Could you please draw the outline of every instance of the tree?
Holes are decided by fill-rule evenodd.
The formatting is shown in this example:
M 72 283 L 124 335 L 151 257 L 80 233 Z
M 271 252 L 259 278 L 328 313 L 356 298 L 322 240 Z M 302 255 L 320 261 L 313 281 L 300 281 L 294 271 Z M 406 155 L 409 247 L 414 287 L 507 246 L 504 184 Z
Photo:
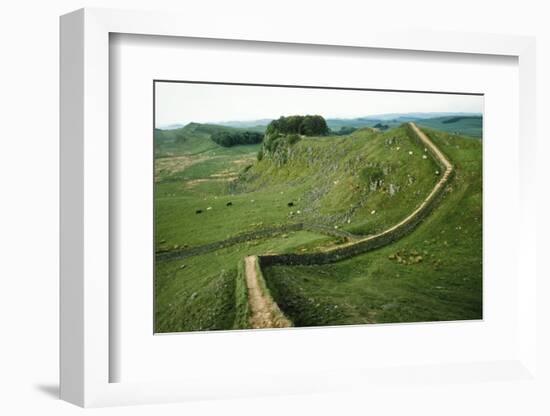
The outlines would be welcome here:
M 303 119 L 300 125 L 300 134 L 308 136 L 319 136 L 326 135 L 329 130 L 325 120 L 322 116 L 316 115 L 306 115 Z
M 225 147 L 230 147 L 235 145 L 246 144 L 252 144 L 261 143 L 263 139 L 263 135 L 257 132 L 243 131 L 238 130 L 234 131 L 220 131 L 216 132 L 211 135 L 211 139 L 218 144 Z
M 278 119 L 271 122 L 266 129 L 266 136 L 278 134 L 282 135 L 297 134 L 308 136 L 322 136 L 328 134 L 329 130 L 325 120 L 321 115 L 308 115 L 304 116 L 298 115 L 286 116 L 282 116 Z
M 351 134 L 357 130 L 357 128 L 349 126 L 343 126 L 337 131 L 336 131 L 332 133 L 340 136 L 347 135 Z

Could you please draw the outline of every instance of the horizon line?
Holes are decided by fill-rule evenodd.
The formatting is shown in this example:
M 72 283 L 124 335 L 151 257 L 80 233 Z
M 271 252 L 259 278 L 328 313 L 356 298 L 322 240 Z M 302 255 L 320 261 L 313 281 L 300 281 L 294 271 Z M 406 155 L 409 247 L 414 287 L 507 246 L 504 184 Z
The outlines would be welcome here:
M 450 116 L 455 115 L 466 115 L 483 117 L 483 112 L 470 112 L 430 111 L 412 111 L 402 113 L 398 112 L 394 113 L 384 113 L 345 117 L 331 116 L 321 116 L 326 120 L 345 120 L 364 119 L 380 117 L 391 115 L 396 115 L 395 119 L 379 120 L 382 121 L 392 121 L 400 116 L 404 116 L 412 114 L 446 114 Z M 185 122 L 176 122 L 164 123 L 153 126 L 156 128 L 178 125 L 184 127 L 192 123 L 201 124 L 214 124 L 216 125 L 224 123 L 244 123 L 265 120 L 275 120 L 278 118 L 266 117 L 258 117 L 260 118 L 248 119 L 237 119 L 223 120 L 199 122 L 193 121 Z

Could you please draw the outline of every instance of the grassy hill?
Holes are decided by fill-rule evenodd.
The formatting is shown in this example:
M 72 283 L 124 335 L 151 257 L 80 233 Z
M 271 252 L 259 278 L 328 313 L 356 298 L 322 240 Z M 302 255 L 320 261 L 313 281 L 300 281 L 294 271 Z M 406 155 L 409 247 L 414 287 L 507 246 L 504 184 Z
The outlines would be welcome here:
M 369 129 L 363 129 L 348 136 L 304 138 L 278 155 L 254 164 L 234 186 L 243 193 L 261 190 L 273 190 L 282 195 L 271 209 L 285 211 L 289 220 L 303 221 L 341 228 L 359 234 L 369 234 L 377 232 L 392 224 L 417 205 L 437 180 L 437 166 L 418 145 L 411 141 L 405 128 L 398 128 L 382 134 Z M 286 202 L 293 202 L 293 209 L 287 209 Z
M 212 135 L 221 132 L 232 132 L 259 131 L 255 129 L 248 128 L 244 129 L 218 125 L 214 124 L 190 123 L 181 128 L 164 130 L 160 129 L 154 129 L 155 158 L 169 157 L 180 155 L 187 155 L 191 156 L 210 151 L 214 151 L 220 147 L 211 140 Z
M 437 181 L 439 172 L 423 148 L 411 140 L 405 128 L 396 128 L 382 133 L 364 129 L 347 136 L 304 138 L 259 161 L 255 158 L 261 145 L 222 147 L 208 139 L 219 126 L 193 124 L 183 128 L 155 133 L 157 146 L 155 167 L 156 251 L 165 252 L 207 244 L 248 232 L 299 222 L 310 223 L 366 235 L 381 231 L 404 217 L 418 205 Z M 341 238 L 318 232 L 294 231 L 241 243 L 219 250 L 178 260 L 157 260 L 155 285 L 156 332 L 243 328 L 246 292 L 240 278 L 242 257 L 253 254 L 314 251 L 343 242 Z M 370 281 L 384 263 L 393 252 L 378 251 L 365 256 L 381 253 L 376 261 L 363 256 L 322 268 L 294 268 L 274 267 L 266 269 L 266 280 L 281 306 L 298 323 L 316 325 L 325 322 L 357 323 L 357 316 L 376 322 L 391 320 L 391 314 L 370 316 L 357 305 L 365 299 L 363 287 L 382 293 L 391 282 L 384 277 Z M 452 159 L 464 160 L 465 166 L 480 164 L 480 142 L 469 139 L 458 138 L 431 132 Z M 396 292 L 388 291 L 379 307 L 386 306 L 388 297 L 415 303 L 419 296 L 410 285 L 421 279 L 417 273 L 412 280 L 401 279 Z M 330 305 L 335 310 L 325 315 L 311 308 L 311 299 L 322 299 L 323 307 Z M 479 287 L 478 282 L 468 282 L 463 292 L 474 298 Z M 439 268 L 445 264 L 444 249 L 438 252 L 433 252 Z M 472 227 L 476 224 L 467 209 L 460 220 Z M 413 310 L 401 319 L 423 319 L 425 315 Z M 465 176 L 472 193 L 477 192 L 471 183 L 476 176 Z M 460 215 L 449 208 L 440 221 L 446 222 L 446 215 Z M 442 305 L 447 301 L 437 292 L 438 299 L 431 300 Z M 460 246 L 452 256 L 457 258 L 465 249 Z M 402 249 L 417 250 L 415 243 Z M 428 260 L 418 268 L 431 266 Z M 434 315 L 447 316 L 436 309 Z M 367 302 L 365 308 L 370 310 L 372 303 Z M 395 271 L 396 263 L 387 272 Z M 455 241 L 447 238 L 447 245 Z
M 456 175 L 448 192 L 440 205 L 413 233 L 389 246 L 333 264 L 318 266 L 274 266 L 265 268 L 263 272 L 271 293 L 281 309 L 297 326 L 335 325 L 346 324 L 475 319 L 482 319 L 482 197 L 481 142 L 470 138 L 453 135 L 433 130 L 424 129 L 432 140 L 455 163 Z

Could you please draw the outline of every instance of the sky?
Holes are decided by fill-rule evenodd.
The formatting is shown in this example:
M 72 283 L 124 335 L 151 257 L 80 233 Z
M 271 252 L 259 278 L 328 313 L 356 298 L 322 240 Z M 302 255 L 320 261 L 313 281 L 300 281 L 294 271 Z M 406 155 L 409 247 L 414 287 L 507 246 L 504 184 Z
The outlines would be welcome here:
M 271 119 L 291 115 L 319 114 L 326 118 L 351 118 L 388 113 L 437 112 L 454 112 L 483 113 L 483 96 L 444 94 L 374 91 L 327 90 L 323 89 L 201 84 L 157 82 L 155 88 L 155 128 L 176 124 L 236 121 L 247 121 L 267 118 Z

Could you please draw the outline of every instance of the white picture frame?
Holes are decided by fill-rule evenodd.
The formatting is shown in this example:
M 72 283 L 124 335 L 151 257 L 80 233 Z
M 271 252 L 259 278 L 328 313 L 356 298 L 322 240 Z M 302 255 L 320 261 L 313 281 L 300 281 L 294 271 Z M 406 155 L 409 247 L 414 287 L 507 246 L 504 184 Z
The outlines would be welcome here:
M 270 42 L 285 44 L 330 45 L 337 47 L 377 48 L 435 52 L 515 56 L 519 63 L 519 132 L 520 196 L 519 237 L 517 242 L 518 268 L 521 278 L 517 293 L 519 354 L 507 361 L 464 364 L 443 363 L 439 366 L 419 366 L 415 377 L 432 380 L 435 373 L 446 379 L 479 382 L 481 378 L 471 377 L 476 371 L 502 373 L 519 381 L 537 377 L 536 345 L 536 252 L 535 239 L 536 219 L 531 213 L 535 211 L 534 173 L 536 132 L 535 91 L 535 40 L 529 37 L 480 34 L 381 31 L 367 28 L 354 29 L 328 34 L 323 27 L 312 24 L 307 31 L 264 22 L 260 25 L 219 21 L 215 26 L 206 25 L 199 19 L 184 19 L 176 14 L 98 9 L 82 9 L 61 17 L 61 225 L 60 394 L 62 399 L 83 407 L 180 401 L 202 398 L 240 397 L 268 394 L 319 392 L 337 390 L 353 385 L 362 386 L 378 382 L 389 383 L 410 379 L 410 371 L 385 368 L 368 371 L 335 370 L 323 378 L 316 374 L 282 374 L 263 380 L 237 380 L 223 373 L 217 380 L 193 379 L 172 382 L 112 383 L 109 376 L 110 355 L 109 342 L 109 272 L 109 200 L 109 37 L 112 33 Z

